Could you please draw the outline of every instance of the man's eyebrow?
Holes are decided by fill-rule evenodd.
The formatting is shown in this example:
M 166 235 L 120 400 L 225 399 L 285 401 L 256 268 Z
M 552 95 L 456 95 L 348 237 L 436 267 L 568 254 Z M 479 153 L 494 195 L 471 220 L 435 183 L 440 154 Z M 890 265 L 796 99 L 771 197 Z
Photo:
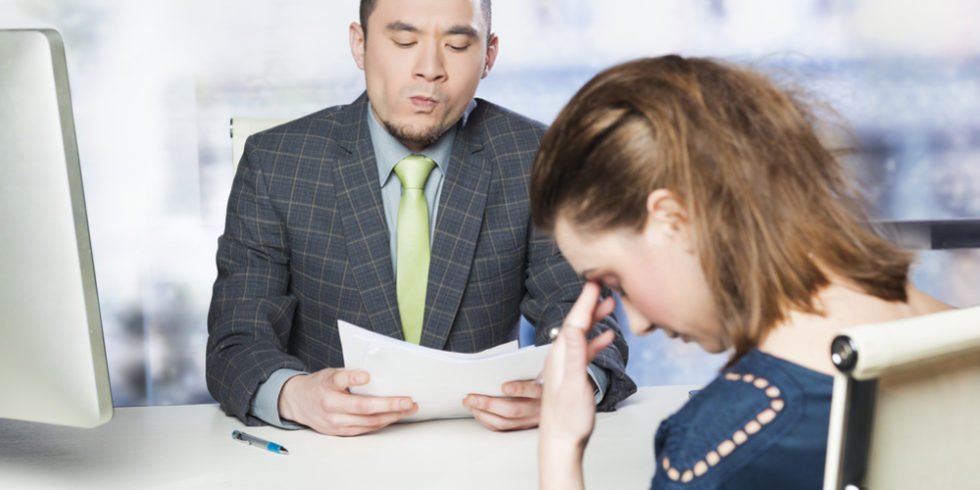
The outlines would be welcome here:
M 388 24 L 385 28 L 389 31 L 399 31 L 416 33 L 420 31 L 418 28 L 410 24 L 400 21 L 396 21 Z
M 455 35 L 460 35 L 475 39 L 478 37 L 478 31 L 471 26 L 465 25 L 455 25 L 446 30 L 444 35 L 448 36 Z M 385 28 L 389 31 L 418 33 L 420 32 L 420 28 L 402 21 L 395 21 L 388 24 Z
M 449 28 L 445 33 L 445 35 L 461 35 L 469 37 L 474 39 L 477 38 L 478 34 L 477 30 L 471 26 L 465 25 L 456 25 Z

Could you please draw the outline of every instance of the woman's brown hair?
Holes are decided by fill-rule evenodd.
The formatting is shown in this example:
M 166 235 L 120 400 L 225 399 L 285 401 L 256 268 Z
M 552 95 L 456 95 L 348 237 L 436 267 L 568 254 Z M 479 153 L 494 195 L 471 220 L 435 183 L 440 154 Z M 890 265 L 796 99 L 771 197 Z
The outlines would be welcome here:
M 722 325 L 735 348 L 731 363 L 756 346 L 792 310 L 820 314 L 813 295 L 828 283 L 827 269 L 867 293 L 887 301 L 906 301 L 906 284 L 911 255 L 875 234 L 867 225 L 863 200 L 834 154 L 819 141 L 809 109 L 761 75 L 712 60 L 669 56 L 627 62 L 602 72 L 577 92 L 545 134 L 533 167 L 531 185 L 531 214 L 536 227 L 552 232 L 559 216 L 587 230 L 606 230 L 624 226 L 640 230 L 647 220 L 646 199 L 656 189 L 669 189 L 684 203 L 695 232 L 696 246 Z

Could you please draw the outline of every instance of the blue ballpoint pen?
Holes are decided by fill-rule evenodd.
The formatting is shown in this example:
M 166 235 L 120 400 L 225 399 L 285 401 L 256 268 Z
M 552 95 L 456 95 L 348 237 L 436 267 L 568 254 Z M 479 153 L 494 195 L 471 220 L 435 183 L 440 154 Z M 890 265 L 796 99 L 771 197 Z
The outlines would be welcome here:
M 264 448 L 272 452 L 279 454 L 288 455 L 289 451 L 284 447 L 276 443 L 259 438 L 238 430 L 235 430 L 231 433 L 233 438 L 254 447 Z

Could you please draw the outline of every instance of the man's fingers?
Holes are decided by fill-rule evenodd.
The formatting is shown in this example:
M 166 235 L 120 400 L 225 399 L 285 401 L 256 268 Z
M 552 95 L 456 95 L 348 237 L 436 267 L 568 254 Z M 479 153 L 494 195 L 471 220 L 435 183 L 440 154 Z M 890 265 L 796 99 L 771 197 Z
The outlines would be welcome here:
M 502 390 L 505 395 L 513 397 L 536 398 L 540 398 L 542 395 L 542 385 L 535 380 L 524 380 L 520 381 L 514 381 L 506 383 L 502 386 Z
M 540 419 L 540 414 L 538 413 L 524 417 L 516 418 L 508 418 L 489 411 L 470 407 L 475 419 L 483 425 L 488 428 L 495 431 L 506 431 L 526 429 L 536 427 Z
M 509 419 L 501 417 L 495 414 L 477 409 L 471 409 L 475 419 L 487 428 L 497 431 L 507 431 L 528 429 L 538 426 L 540 418 L 539 416 L 529 417 L 521 419 Z
M 337 413 L 328 415 L 327 420 L 330 426 L 334 435 L 347 436 L 351 436 L 358 435 L 375 431 L 392 424 L 405 417 L 413 414 L 417 412 L 418 407 L 415 405 L 411 409 L 400 412 L 395 412 L 371 415 L 360 415 L 345 413 Z
M 369 373 L 362 371 L 341 369 L 337 369 L 329 378 L 334 388 L 340 391 L 344 391 L 353 386 L 358 386 L 366 384 L 370 381 L 370 377 Z
M 537 417 L 540 412 L 540 401 L 535 399 L 527 398 L 511 398 L 495 397 L 480 395 L 468 395 L 464 400 L 464 405 L 471 409 L 475 409 L 494 414 L 499 417 L 510 419 L 525 419 L 529 417 Z
M 343 392 L 338 396 L 330 396 L 325 401 L 325 409 L 329 412 L 336 412 L 367 415 L 391 412 L 401 412 L 411 409 L 414 403 L 412 399 L 407 397 L 376 397 L 347 394 L 348 387 L 367 384 L 370 380 L 370 376 L 368 372 L 354 370 L 338 369 L 333 374 L 330 381 L 337 390 Z
M 403 412 L 411 409 L 414 403 L 411 398 L 403 397 L 378 397 L 344 394 L 330 397 L 325 401 L 325 411 L 335 413 L 341 413 L 363 415 L 370 415 L 397 412 Z

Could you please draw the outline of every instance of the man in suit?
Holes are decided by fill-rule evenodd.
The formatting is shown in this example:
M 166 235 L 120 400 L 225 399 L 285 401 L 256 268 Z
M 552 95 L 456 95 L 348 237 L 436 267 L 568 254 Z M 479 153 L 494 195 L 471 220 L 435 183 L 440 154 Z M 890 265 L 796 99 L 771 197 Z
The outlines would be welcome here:
M 490 72 L 497 54 L 498 38 L 490 32 L 490 0 L 362 0 L 360 22 L 350 24 L 350 46 L 357 66 L 365 72 L 366 92 L 351 104 L 329 108 L 249 138 L 230 195 L 225 232 L 219 240 L 218 269 L 208 321 L 207 380 L 210 392 L 226 411 L 250 424 L 265 422 L 283 427 L 306 426 L 325 434 L 356 435 L 377 430 L 418 410 L 408 397 L 367 397 L 350 394 L 348 387 L 366 384 L 371 374 L 344 369 L 337 319 L 428 347 L 473 353 L 510 340 L 522 313 L 537 326 L 536 343 L 547 343 L 547 327 L 560 325 L 582 285 L 550 239 L 534 230 L 529 221 L 528 188 L 530 165 L 544 128 L 541 124 L 474 97 L 478 82 Z M 513 430 L 537 426 L 542 387 L 532 380 L 516 380 L 502 386 L 506 397 L 471 395 L 461 401 L 481 423 L 494 430 Z M 609 410 L 636 389 L 625 373 L 627 346 L 617 330 L 615 341 L 589 366 L 599 410 Z M 420 234 L 403 230 L 405 209 L 414 209 L 410 223 L 435 224 Z M 406 184 L 405 168 L 423 168 L 417 184 Z M 617 326 L 612 318 L 595 327 L 593 335 Z

